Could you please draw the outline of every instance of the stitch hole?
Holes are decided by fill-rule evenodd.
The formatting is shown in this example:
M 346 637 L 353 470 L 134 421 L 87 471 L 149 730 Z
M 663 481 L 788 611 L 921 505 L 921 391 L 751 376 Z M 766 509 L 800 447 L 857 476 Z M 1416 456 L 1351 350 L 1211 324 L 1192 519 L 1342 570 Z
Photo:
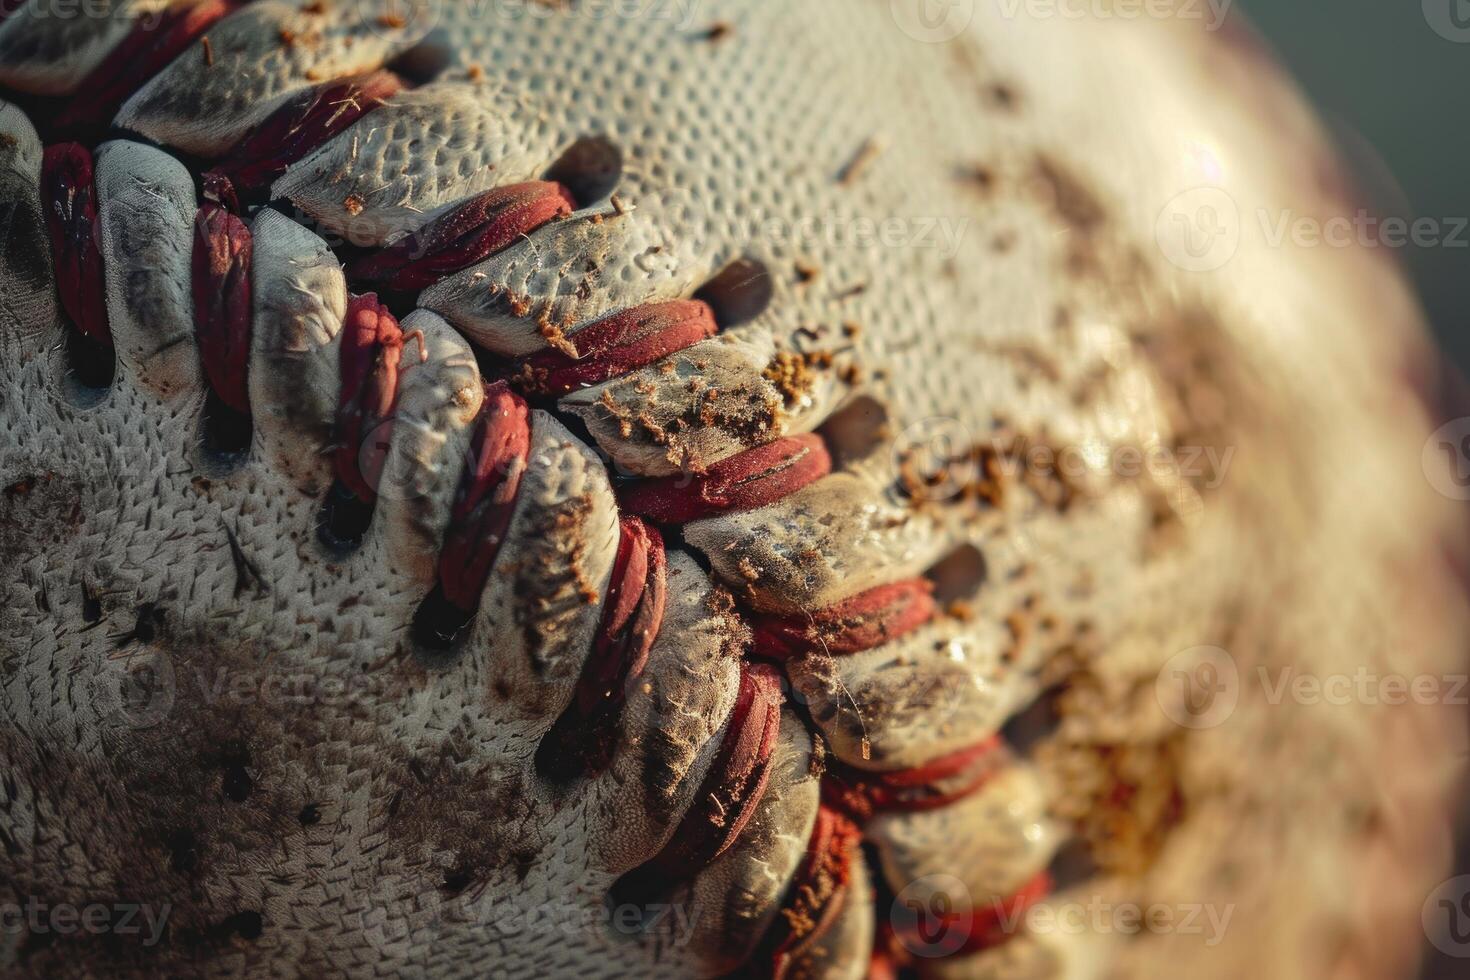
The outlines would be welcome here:
M 1018 758 L 1029 758 L 1037 746 L 1055 734 L 1061 723 L 1059 704 L 1064 689 L 1058 687 L 1052 687 L 1044 691 L 1027 707 L 1010 718 L 1001 729 L 1002 737 Z
M 1073 840 L 1061 847 L 1053 857 L 1049 870 L 1055 891 L 1064 892 L 1099 877 L 1102 872 L 1091 852 L 1083 841 Z
M 620 182 L 623 170 L 623 152 L 609 137 L 599 135 L 581 138 L 572 143 L 546 171 L 544 179 L 562 184 L 569 190 L 579 207 L 587 207 L 609 198 Z
M 170 856 L 170 868 L 177 873 L 187 874 L 196 868 L 198 861 L 198 845 L 194 834 L 186 829 L 180 829 L 167 834 L 164 842 Z
M 449 602 L 440 585 L 436 586 L 418 607 L 413 618 L 411 632 L 414 642 L 427 659 L 436 661 L 458 649 L 468 637 L 474 616 L 465 612 Z
M 628 940 L 644 939 L 657 922 L 660 915 L 672 908 L 678 899 L 688 896 L 691 890 L 689 881 L 676 881 L 654 871 L 645 864 L 628 872 L 610 886 L 604 897 L 605 904 L 612 910 L 630 908 L 639 910 L 638 922 L 631 929 L 618 929 L 618 934 Z
M 203 440 L 205 450 L 218 462 L 227 466 L 237 465 L 242 461 L 253 439 L 253 423 L 250 416 L 228 406 L 211 387 L 207 391 L 203 422 Z
M 460 894 L 474 882 L 475 878 L 473 869 L 458 868 L 446 873 L 439 888 L 448 896 L 453 897 Z
M 217 928 L 218 932 L 225 936 L 237 936 L 241 939 L 248 941 L 253 941 L 259 938 L 263 931 L 263 918 L 260 912 L 254 911 L 242 911 L 230 916 L 221 922 Z
M 883 445 L 890 435 L 889 414 L 886 406 L 871 396 L 863 395 L 857 397 L 831 416 L 819 430 L 833 458 L 833 470 L 845 468 L 870 457 Z
M 113 349 L 87 336 L 75 327 L 61 314 L 66 323 L 64 332 L 66 360 L 70 370 L 68 376 L 68 393 L 76 404 L 87 407 L 97 404 L 104 398 L 113 381 L 115 373 L 115 357 Z
M 583 734 L 577 727 L 578 717 L 571 712 L 564 712 L 557 720 L 552 729 L 539 743 L 534 758 L 537 775 L 550 786 L 562 789 L 586 775 L 588 768 L 578 743 Z
M 222 765 L 221 790 L 224 796 L 232 802 L 241 803 L 248 799 L 254 787 L 254 782 L 248 771 L 252 760 L 247 750 L 239 746 L 231 746 L 223 753 L 220 760 Z
M 971 602 L 979 595 L 988 578 L 988 564 L 980 550 L 971 545 L 964 545 L 951 552 L 928 570 L 925 575 L 934 585 L 934 598 L 941 608 L 957 603 Z
M 412 85 L 421 86 L 437 81 L 450 67 L 454 58 L 454 45 L 443 26 L 433 28 L 416 44 L 388 63 L 385 67 L 403 78 Z
M 375 506 L 351 491 L 339 480 L 334 480 L 323 501 L 318 520 L 318 536 L 323 545 L 336 553 L 346 553 L 359 547 L 371 524 Z
M 696 292 L 694 298 L 704 301 L 713 309 L 716 322 L 724 329 L 751 321 L 760 316 L 771 304 L 774 291 L 773 280 L 765 264 L 751 257 L 742 257 L 728 264 Z

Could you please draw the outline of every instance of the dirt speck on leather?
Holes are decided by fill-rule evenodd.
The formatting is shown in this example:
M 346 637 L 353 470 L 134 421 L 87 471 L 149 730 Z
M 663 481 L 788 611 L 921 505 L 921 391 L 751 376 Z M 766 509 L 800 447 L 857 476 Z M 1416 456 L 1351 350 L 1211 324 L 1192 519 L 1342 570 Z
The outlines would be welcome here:
M 1047 742 L 1039 749 L 1041 765 L 1066 781 L 1067 791 L 1057 802 L 1058 816 L 1073 823 L 1088 844 L 1092 859 L 1107 872 L 1135 875 L 1148 871 L 1169 839 L 1170 831 L 1186 818 L 1181 785 L 1187 750 L 1181 730 L 1176 727 L 1152 737 L 1115 743 L 1103 738 Z M 1098 699 L 1117 697 L 1088 682 L 1088 675 L 1078 674 L 1071 677 L 1072 686 L 1058 699 L 1058 710 L 1063 717 L 1080 712 L 1091 714 L 1099 709 Z M 1128 717 L 1140 710 L 1140 699 L 1154 696 L 1151 690 L 1122 693 L 1123 702 L 1116 704 L 1115 717 Z
M 833 355 L 828 352 L 800 352 L 785 350 L 778 352 L 763 373 L 763 377 L 774 383 L 788 408 L 795 405 L 810 393 L 818 378 L 818 372 L 831 366 Z
M 1023 102 L 1021 95 L 1013 83 L 1005 81 L 995 81 L 986 86 L 983 93 L 986 104 L 996 110 L 1006 113 L 1014 113 L 1020 110 Z
M 1108 218 L 1107 211 L 1087 184 L 1056 158 L 1041 153 L 1036 159 L 1034 173 L 1055 212 L 1067 225 L 1084 234 L 1097 230 Z
M 598 600 L 598 588 L 590 581 L 586 566 L 589 546 L 582 533 L 588 526 L 594 503 L 587 494 L 563 502 L 559 506 L 536 510 L 534 524 L 526 536 L 541 552 L 519 563 L 513 571 L 514 578 L 513 591 L 519 601 L 514 606 L 514 618 L 523 635 L 526 650 L 537 676 L 545 678 L 566 665 L 550 658 L 548 651 L 561 651 L 564 647 L 563 625 L 569 612 Z
M 545 845 L 544 836 L 535 818 L 532 795 L 522 772 L 482 758 L 464 732 L 450 732 L 432 753 L 410 757 L 397 750 L 383 769 L 384 834 L 407 868 L 419 868 L 422 883 L 431 888 L 439 875 L 462 876 L 465 882 L 458 890 L 473 891 L 475 886 L 496 878 L 524 876 L 522 870 Z
M 77 534 L 84 517 L 80 489 L 72 482 L 53 472 L 19 478 L 0 490 L 0 554 L 27 554 L 35 547 L 54 547 Z
M 703 431 L 713 430 L 729 434 L 740 447 L 757 447 L 783 431 L 783 404 L 790 404 L 778 390 L 772 373 L 782 373 L 777 361 L 763 376 L 741 377 L 733 388 L 712 388 L 700 372 L 681 380 L 675 367 L 662 370 L 652 388 L 634 386 L 631 401 L 661 410 L 661 415 L 649 410 L 636 410 L 618 397 L 621 392 L 630 389 L 620 386 L 605 388 L 597 404 L 617 425 L 620 437 L 631 444 L 661 447 L 665 460 L 689 473 L 704 473 L 712 461 L 702 458 L 691 436 Z M 798 385 L 809 387 L 815 383 L 815 374 L 805 368 L 791 368 L 788 381 L 793 399 L 799 399 Z M 669 386 L 682 386 L 683 392 L 666 398 Z M 792 358 L 801 361 L 805 355 L 793 354 Z
M 869 138 L 862 143 L 838 173 L 837 179 L 838 185 L 849 186 L 858 183 L 883 151 L 883 144 L 875 138 Z
M 555 322 L 551 319 L 549 313 L 543 313 L 537 320 L 537 331 L 546 341 L 550 347 L 574 358 L 579 356 L 575 346 L 567 336 L 563 325 Z
M 44 741 L 0 741 L 0 770 L 6 775 L 8 808 L 23 805 L 25 836 L 15 842 L 28 859 L 10 864 L 15 891 L 49 902 L 85 905 L 102 900 L 147 904 L 157 911 L 167 906 L 167 941 L 151 949 L 122 936 L 96 937 L 37 950 L 31 965 L 44 974 L 54 952 L 71 972 L 88 962 L 101 970 L 157 969 L 227 954 L 237 937 L 222 928 L 217 909 L 226 904 L 243 911 L 259 908 L 270 885 L 253 872 L 284 847 L 299 847 L 303 830 L 297 817 L 316 776 L 284 759 L 283 748 L 298 742 L 331 746 L 330 723 L 309 710 L 285 712 L 237 693 L 242 679 L 258 678 L 258 652 L 234 642 L 224 648 L 192 630 L 175 631 L 165 617 L 150 631 L 134 636 L 95 673 L 92 693 L 123 711 L 102 729 L 102 752 L 80 756 Z M 75 848 L 75 841 L 107 841 L 110 847 Z M 109 611 L 127 604 L 109 595 Z M 161 670 L 172 684 L 158 685 Z

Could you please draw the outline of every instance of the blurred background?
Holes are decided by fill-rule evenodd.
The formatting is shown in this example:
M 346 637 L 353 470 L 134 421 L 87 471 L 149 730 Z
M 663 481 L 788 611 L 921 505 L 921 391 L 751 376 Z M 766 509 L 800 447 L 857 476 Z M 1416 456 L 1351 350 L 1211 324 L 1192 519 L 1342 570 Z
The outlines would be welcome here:
M 1334 131 L 1379 215 L 1406 219 L 1433 218 L 1445 228 L 1445 243 L 1431 247 L 1406 246 L 1399 256 L 1417 284 L 1429 319 L 1445 350 L 1463 372 L 1470 366 L 1470 0 L 1235 0 L 1298 79 Z M 1421 980 L 1463 980 L 1470 975 L 1470 961 L 1437 954 L 1427 962 Z M 1461 834 L 1459 873 L 1470 873 L 1470 834 Z
M 1400 255 L 1417 282 L 1429 317 L 1441 341 L 1463 370 L 1470 362 L 1470 226 L 1451 236 L 1456 223 L 1470 221 L 1470 0 L 1235 0 L 1287 64 L 1336 133 L 1380 215 L 1412 220 L 1425 216 L 1444 223 L 1446 244 L 1425 248 L 1407 245 Z

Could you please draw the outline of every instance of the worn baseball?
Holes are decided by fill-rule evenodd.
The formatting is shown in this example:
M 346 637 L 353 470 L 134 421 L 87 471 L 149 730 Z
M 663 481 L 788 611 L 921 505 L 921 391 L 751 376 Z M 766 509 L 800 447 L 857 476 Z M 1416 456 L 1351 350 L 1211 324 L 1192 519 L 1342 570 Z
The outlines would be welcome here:
M 0 30 L 0 972 L 7 976 L 1061 978 L 1406 978 L 1426 948 L 1465 952 L 1451 836 L 1465 758 L 1467 414 L 1447 409 L 1417 302 L 1384 248 L 1270 230 L 1359 212 L 1354 183 L 1294 88 L 1225 5 L 865 0 L 2 0 Z

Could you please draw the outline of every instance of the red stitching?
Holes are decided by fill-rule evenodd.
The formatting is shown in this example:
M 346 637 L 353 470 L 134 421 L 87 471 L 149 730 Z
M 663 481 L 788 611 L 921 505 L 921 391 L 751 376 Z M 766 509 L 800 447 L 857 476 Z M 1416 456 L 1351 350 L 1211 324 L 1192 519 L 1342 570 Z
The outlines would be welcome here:
M 530 395 L 558 396 L 592 386 L 649 365 L 716 334 L 718 328 L 711 307 L 699 300 L 681 300 L 629 308 L 594 322 L 566 340 L 568 350 L 547 349 L 522 359 L 513 376 L 516 386 Z
M 569 215 L 576 207 L 569 190 L 555 182 L 537 181 L 496 188 L 462 202 L 398 241 L 347 266 L 347 278 L 397 291 L 419 291 L 447 276 L 499 252 L 552 220 Z
M 1053 881 L 1049 872 L 1043 870 L 1009 896 L 988 898 L 973 895 L 973 905 L 969 908 L 946 912 L 935 911 L 941 923 L 933 932 L 946 937 L 957 936 L 962 938 L 948 954 L 956 957 L 975 954 L 999 946 L 1013 938 L 1015 931 L 1009 924 L 1020 922 L 1028 910 L 1047 897 L 1053 889 Z M 921 949 L 931 944 L 915 924 L 905 922 L 898 930 L 900 940 L 909 948 Z
M 568 713 L 591 738 L 580 760 L 593 771 L 610 761 L 614 731 L 630 684 L 642 674 L 666 606 L 665 547 L 657 530 L 632 513 L 669 525 L 770 505 L 831 472 L 832 460 L 819 435 L 805 434 L 773 441 L 727 458 L 698 473 L 632 482 L 619 490 L 622 517 L 618 551 L 596 638 Z M 378 71 L 312 88 L 273 113 L 206 173 L 190 268 L 198 343 L 207 381 L 225 405 L 248 415 L 252 243 L 235 192 L 258 193 L 294 163 L 402 90 L 404 81 L 389 71 Z M 980 789 L 1009 757 L 997 737 L 908 771 L 873 774 L 838 765 L 823 779 L 823 799 L 807 852 L 760 954 L 778 977 L 826 933 L 842 908 L 862 824 L 878 813 L 939 808 Z M 468 618 L 477 608 L 513 514 L 530 446 L 529 406 L 504 380 L 488 384 L 440 553 L 438 595 Z M 770 665 L 743 660 L 737 697 L 712 766 L 670 844 L 643 869 L 685 879 L 730 848 L 746 826 L 762 796 L 779 730 L 782 676 Z M 484 259 L 577 208 L 569 189 L 555 182 L 535 181 L 493 189 L 455 205 L 393 243 L 347 264 L 349 279 L 413 293 Z M 628 374 L 715 335 L 718 329 L 711 307 L 697 300 L 679 300 L 621 309 L 589 325 L 558 347 L 519 359 L 508 378 L 529 395 L 555 397 Z M 334 463 L 340 483 L 368 504 L 375 498 L 377 473 L 362 473 L 359 447 L 366 434 L 392 424 L 404 335 L 393 313 L 371 293 L 351 298 L 342 337 L 342 379 Z M 91 152 L 68 142 L 44 150 L 42 185 L 62 307 L 77 331 L 110 347 Z M 847 655 L 881 646 L 930 622 L 937 611 L 929 582 L 915 579 L 879 586 L 803 617 L 751 615 L 757 654 L 781 660 L 810 654 Z M 161 29 L 131 34 L 93 71 L 57 121 L 63 127 L 96 126 L 132 92 L 241 1 L 209 0 L 169 13 Z M 995 907 L 955 914 L 971 938 L 960 952 L 973 952 L 1004 940 Z M 1051 887 L 1044 872 L 1002 904 L 1013 914 L 1038 901 Z M 0 20 L 19 6 L 18 0 L 0 0 Z
M 670 882 L 683 879 L 712 862 L 733 844 L 755 813 L 769 777 L 770 761 L 779 733 L 780 710 L 783 702 L 780 673 L 770 666 L 743 660 L 736 702 L 731 711 L 720 746 L 699 791 L 667 847 L 648 864 L 649 869 L 663 873 Z
M 838 810 L 822 804 L 818 811 L 802 862 L 795 875 L 787 900 L 762 940 L 756 959 L 774 980 L 783 980 L 804 955 L 812 951 L 837 921 L 848 899 L 852 865 L 859 857 L 861 830 L 850 818 Z
M 624 516 L 620 522 L 620 541 L 608 593 L 604 600 L 601 620 L 593 652 L 573 697 L 577 709 L 589 722 L 604 712 L 620 707 L 627 695 L 627 685 L 641 676 L 651 648 L 661 626 L 666 606 L 666 558 L 663 540 L 658 531 L 634 516 Z
M 530 445 L 529 408 L 503 381 L 487 385 L 484 400 L 471 442 L 470 458 L 455 500 L 440 557 L 440 585 L 450 604 L 470 615 L 478 608 L 480 597 L 504 539 L 513 512 Z
M 106 126 L 130 95 L 192 45 L 214 24 L 243 5 L 244 0 L 202 0 L 196 3 L 172 6 L 155 16 L 139 17 L 130 32 L 83 80 L 55 123 L 62 132 L 91 132 Z
M 46 223 L 51 245 L 59 299 L 73 327 L 84 336 L 110 349 L 113 345 L 106 307 L 105 282 L 100 245 L 100 227 L 91 152 L 79 143 L 69 142 L 46 147 L 43 156 L 41 181 Z
M 978 791 L 1012 761 L 1001 736 L 995 735 L 975 745 L 961 749 L 919 767 L 899 771 L 872 772 L 838 764 L 830 767 L 822 787 L 823 799 L 864 824 L 875 816 L 886 813 L 926 811 L 945 807 Z
M 341 379 L 336 426 L 335 468 L 338 479 L 364 503 L 375 501 L 382 460 L 394 426 L 400 368 L 399 364 L 406 338 L 395 316 L 372 293 L 350 296 L 340 338 L 339 358 Z
M 749 618 L 754 637 L 754 646 L 766 657 L 783 661 L 815 653 L 842 655 L 856 653 L 892 642 L 929 622 L 937 612 L 932 585 L 927 579 L 917 578 L 879 586 L 807 615 L 752 614 Z
M 716 463 L 701 474 L 671 476 L 634 482 L 619 490 L 619 500 L 623 508 L 663 524 L 680 525 L 726 512 L 751 510 L 772 504 L 825 476 L 831 471 L 832 459 L 821 437 L 813 433 L 778 440 L 746 451 Z
M 267 187 L 289 167 L 363 116 L 382 105 L 404 87 L 404 81 L 392 72 L 381 70 L 306 90 L 276 110 L 229 151 L 215 166 L 215 171 L 226 176 L 241 193 L 252 193 Z
M 249 415 L 248 369 L 253 309 L 251 286 L 253 240 L 248 225 L 238 216 L 219 204 L 207 203 L 198 209 L 191 263 L 191 294 L 193 299 L 195 335 L 206 379 L 223 403 L 243 415 Z

